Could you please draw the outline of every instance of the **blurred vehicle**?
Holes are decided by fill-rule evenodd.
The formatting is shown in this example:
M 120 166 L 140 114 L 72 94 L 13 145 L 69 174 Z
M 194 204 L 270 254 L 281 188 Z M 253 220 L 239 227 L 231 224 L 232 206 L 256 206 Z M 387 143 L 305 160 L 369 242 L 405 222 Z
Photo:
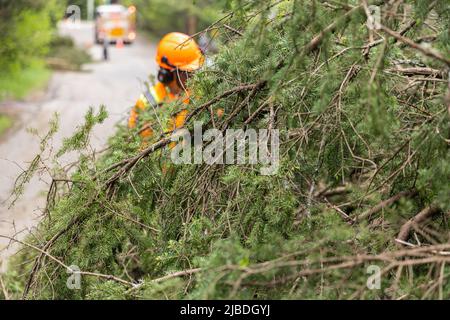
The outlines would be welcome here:
M 126 44 L 131 44 L 136 38 L 136 7 L 132 6 L 127 8 L 118 4 L 113 4 L 111 5 L 102 5 L 97 7 L 95 13 L 95 40 L 97 44 L 103 43 L 107 38 L 109 42 L 123 41 Z

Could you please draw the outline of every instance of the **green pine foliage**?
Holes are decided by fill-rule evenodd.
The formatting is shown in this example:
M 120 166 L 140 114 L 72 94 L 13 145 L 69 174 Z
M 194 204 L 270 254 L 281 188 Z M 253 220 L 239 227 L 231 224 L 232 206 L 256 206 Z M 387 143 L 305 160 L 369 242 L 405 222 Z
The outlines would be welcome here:
M 1 0 L 0 5 L 0 49 L 0 100 L 15 98 L 23 98 L 30 90 L 42 87 L 42 84 L 47 82 L 49 78 L 49 71 L 45 69 L 44 59 L 48 52 L 50 43 L 54 32 L 56 22 L 62 16 L 63 8 L 59 2 L 55 0 L 19 0 L 15 1 Z
M 67 139 L 58 155 L 74 150 L 80 152 L 80 159 L 69 173 L 54 160 L 55 179 L 49 194 L 54 199 L 36 234 L 26 240 L 23 250 L 12 261 L 5 277 L 8 292 L 18 296 L 24 292 L 27 298 L 102 299 L 392 299 L 450 298 L 448 258 L 438 250 L 448 250 L 450 190 L 449 112 L 447 108 L 448 64 L 434 57 L 427 56 L 379 30 L 371 35 L 367 28 L 364 6 L 357 1 L 234 1 L 227 2 L 227 9 L 234 13 L 222 22 L 239 31 L 220 28 L 220 51 L 206 67 L 189 82 L 192 93 L 191 111 L 229 90 L 246 84 L 262 84 L 254 90 L 240 90 L 211 104 L 212 109 L 224 108 L 224 118 L 218 118 L 205 109 L 186 124 L 190 130 L 194 120 L 202 120 L 206 127 L 228 123 L 228 128 L 243 128 L 250 116 L 255 115 L 246 126 L 257 129 L 272 127 L 279 128 L 281 137 L 280 166 L 277 175 L 260 176 L 260 165 L 173 165 L 170 160 L 170 149 L 163 148 L 147 153 L 129 166 L 127 160 L 139 154 L 142 147 L 138 134 L 121 124 L 102 155 L 93 154 L 86 148 L 90 130 L 105 119 L 103 108 L 96 116 L 92 109 L 75 135 Z M 400 1 L 382 5 L 382 24 L 391 30 L 400 31 L 412 21 L 417 21 L 403 33 L 409 40 L 435 33 L 431 46 L 448 61 L 448 7 L 440 2 L 424 1 Z M 181 103 L 174 103 L 142 115 L 158 128 L 157 121 L 166 122 L 174 112 L 184 107 Z M 427 207 L 435 208 L 426 220 L 412 226 L 401 244 L 396 241 L 405 222 Z M 97 273 L 83 276 L 80 290 L 67 289 L 67 266 L 76 265 L 84 272 Z M 381 289 L 371 290 L 367 288 L 368 268 L 372 264 L 381 268 Z M 424 75 L 403 71 L 418 65 L 433 72 Z M 375 210 L 379 203 L 402 193 L 397 199 Z M 370 36 L 379 43 L 368 47 Z M 41 252 L 59 258 L 60 264 Z M 152 144 L 162 137 L 156 133 Z M 235 112 L 243 100 L 245 107 Z

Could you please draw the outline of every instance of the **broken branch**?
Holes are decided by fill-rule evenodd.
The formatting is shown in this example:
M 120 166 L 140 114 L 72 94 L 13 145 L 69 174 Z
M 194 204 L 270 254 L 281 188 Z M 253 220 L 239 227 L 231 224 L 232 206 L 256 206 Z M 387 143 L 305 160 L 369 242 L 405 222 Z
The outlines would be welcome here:
M 408 239 L 410 232 L 414 225 L 420 224 L 424 222 L 430 218 L 435 214 L 440 212 L 441 210 L 437 206 L 431 205 L 427 207 L 426 207 L 415 216 L 409 220 L 404 224 L 403 224 L 397 237 L 397 239 L 404 241 Z

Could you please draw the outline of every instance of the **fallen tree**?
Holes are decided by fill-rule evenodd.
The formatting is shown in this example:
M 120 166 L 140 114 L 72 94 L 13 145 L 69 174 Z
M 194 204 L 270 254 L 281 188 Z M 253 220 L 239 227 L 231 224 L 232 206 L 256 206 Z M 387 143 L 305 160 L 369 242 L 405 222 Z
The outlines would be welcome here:
M 89 131 L 104 120 L 104 110 L 86 115 L 86 122 L 52 159 L 52 168 L 41 154 L 18 182 L 17 190 L 40 170 L 50 171 L 53 178 L 46 215 L 35 234 L 29 237 L 3 278 L 4 292 L 26 298 L 230 298 L 253 299 L 278 298 L 448 298 L 448 222 L 445 215 L 434 214 L 450 210 L 450 140 L 449 115 L 446 97 L 448 87 L 449 9 L 437 1 L 358 2 L 285 1 L 268 2 L 238 1 L 241 6 L 213 25 L 220 31 L 221 50 L 210 65 L 191 80 L 192 97 L 186 129 L 192 131 L 195 119 L 206 128 L 227 129 L 280 129 L 281 142 L 279 171 L 274 175 L 260 176 L 260 164 L 208 164 L 176 165 L 171 162 L 169 145 L 173 132 L 160 132 L 149 145 L 142 148 L 138 128 L 131 132 L 121 125 L 101 156 L 89 149 Z M 149 121 L 166 121 L 185 105 L 175 103 L 145 115 Z M 367 268 L 374 265 L 381 269 L 381 290 L 370 290 L 367 286 Z M 367 28 L 368 5 L 380 5 L 382 15 L 379 29 Z M 77 265 L 83 284 L 81 290 L 71 290 L 65 284 L 72 265 Z M 59 165 L 58 157 L 69 151 L 79 152 L 80 160 L 68 166 Z M 423 47 L 412 39 L 427 37 L 432 28 L 431 48 Z M 46 136 L 41 152 L 52 152 Z M 224 117 L 217 117 L 214 110 L 224 109 Z

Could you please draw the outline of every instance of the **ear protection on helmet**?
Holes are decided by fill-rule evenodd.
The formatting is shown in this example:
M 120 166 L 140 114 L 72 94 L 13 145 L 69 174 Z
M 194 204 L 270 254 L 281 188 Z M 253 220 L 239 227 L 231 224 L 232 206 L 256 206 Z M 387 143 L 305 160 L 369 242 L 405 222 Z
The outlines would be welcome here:
M 161 83 L 166 84 L 168 84 L 174 80 L 175 75 L 174 75 L 177 68 L 177 67 L 173 65 L 170 63 L 169 62 L 166 56 L 164 56 L 161 58 L 161 62 L 165 64 L 174 69 L 172 71 L 161 67 L 158 73 L 158 79 Z
M 174 72 L 161 67 L 158 73 L 158 81 L 159 81 L 164 84 L 168 84 L 171 83 L 174 79 Z

